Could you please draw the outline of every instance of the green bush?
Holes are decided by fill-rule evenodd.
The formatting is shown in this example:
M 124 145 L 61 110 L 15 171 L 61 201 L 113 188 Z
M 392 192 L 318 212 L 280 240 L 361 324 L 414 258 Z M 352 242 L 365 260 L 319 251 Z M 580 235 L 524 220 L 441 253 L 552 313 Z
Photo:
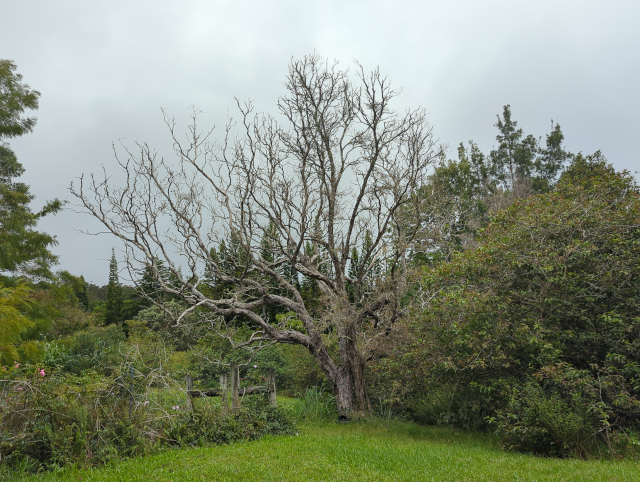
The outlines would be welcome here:
M 559 363 L 544 367 L 523 382 L 512 387 L 506 404 L 496 411 L 496 416 L 487 418 L 501 437 L 506 448 L 530 452 L 543 455 L 584 457 L 594 453 L 604 444 L 613 454 L 637 454 L 637 438 L 634 434 L 635 425 L 622 418 L 621 414 L 632 414 L 638 410 L 638 403 L 635 397 L 630 397 L 624 379 L 612 365 L 598 371 L 595 376 L 588 370 L 578 370 L 567 364 Z
M 596 434 L 606 427 L 606 418 L 599 420 L 597 407 L 590 407 L 590 403 L 578 395 L 570 399 L 563 398 L 560 394 L 554 391 L 546 391 L 534 380 L 521 387 L 515 388 L 506 408 L 497 411 L 496 417 L 492 417 L 491 421 L 496 427 L 496 432 L 501 438 L 506 449 L 524 451 L 540 455 L 563 456 L 583 456 L 593 452 L 597 445 Z
M 207 406 L 190 411 L 184 411 L 172 418 L 166 428 L 165 435 L 167 444 L 173 446 L 193 446 L 217 444 L 243 440 L 247 441 L 256 439 L 268 434 L 276 435 L 289 434 L 293 433 L 293 425 L 283 410 L 275 407 L 245 405 L 239 410 L 234 412 L 218 407 Z
M 45 343 L 43 359 L 43 364 L 57 371 L 78 374 L 85 370 L 102 370 L 106 367 L 111 367 L 119 365 L 121 361 L 120 350 L 125 342 L 125 335 L 120 326 L 113 325 L 103 328 L 94 328 L 90 330 L 79 332 L 65 339 Z
M 11 466 L 26 460 L 35 468 L 71 465 L 71 464 L 90 465 L 101 464 L 111 459 L 141 454 L 152 447 L 157 440 L 149 440 L 142 429 L 146 424 L 146 414 L 141 409 L 133 410 L 129 419 L 129 398 L 126 394 L 126 389 L 114 380 L 95 373 L 87 373 L 81 377 L 51 377 L 47 372 L 35 367 L 25 367 L 3 386 L 2 409 L 0 417 L 0 452 L 3 464 Z M 34 372 L 30 378 L 23 377 L 30 372 Z
M 0 458 L 4 472 L 18 468 L 25 470 L 39 470 L 72 465 L 95 466 L 116 459 L 153 453 L 162 447 L 211 444 L 255 439 L 265 434 L 292 433 L 292 425 L 285 413 L 278 409 L 265 407 L 261 400 L 246 404 L 242 409 L 233 413 L 219 407 L 212 407 L 206 404 L 193 410 L 185 410 L 186 403 L 168 408 L 150 396 L 149 387 L 160 380 L 155 371 L 145 375 L 138 372 L 130 379 L 128 367 L 115 369 L 112 377 L 86 371 L 80 376 L 50 374 L 48 368 L 26 366 L 5 371 L 5 378 L 0 401 Z M 165 390 L 171 395 L 186 402 L 186 397 L 177 383 L 165 378 Z
M 426 392 L 415 393 L 407 397 L 404 408 L 410 418 L 419 422 L 431 425 L 445 425 L 458 427 L 471 430 L 482 430 L 485 424 L 484 417 L 494 412 L 486 400 L 486 396 L 480 396 L 475 387 L 467 385 L 461 387 L 453 383 L 433 384 Z
M 406 407 L 423 420 L 475 429 L 498 430 L 506 448 L 543 454 L 584 456 L 605 446 L 611 455 L 619 455 L 619 448 L 631 445 L 640 426 L 640 190 L 629 172 L 618 173 L 598 155 L 587 158 L 578 155 L 553 192 L 516 201 L 509 209 L 499 212 L 478 238 L 478 248 L 454 255 L 451 260 L 426 269 L 421 283 L 425 301 L 410 328 L 415 342 L 394 358 L 394 375 L 403 381 L 404 399 L 412 403 Z

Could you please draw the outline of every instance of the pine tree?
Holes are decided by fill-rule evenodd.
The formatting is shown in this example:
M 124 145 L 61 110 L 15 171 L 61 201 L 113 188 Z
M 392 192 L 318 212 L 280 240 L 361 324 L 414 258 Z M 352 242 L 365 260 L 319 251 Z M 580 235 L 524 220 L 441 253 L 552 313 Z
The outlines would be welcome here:
M 176 285 L 175 281 L 175 277 L 171 271 L 166 267 L 162 259 L 155 257 L 153 263 L 145 263 L 143 268 L 139 271 L 139 277 L 137 283 L 137 294 L 136 298 L 140 300 L 138 305 L 147 307 L 151 305 L 150 299 L 157 302 L 171 298 L 162 288 L 159 279 L 170 285 Z
M 510 106 L 506 105 L 503 109 L 503 118 L 498 117 L 498 121 L 495 125 L 500 133 L 495 137 L 499 144 L 498 148 L 490 152 L 491 170 L 494 176 L 519 198 L 527 196 L 529 188 L 534 192 L 540 192 L 547 191 L 564 164 L 573 156 L 562 147 L 564 136 L 559 125 L 552 122 L 552 132 L 546 136 L 546 148 L 542 147 L 537 139 L 532 135 L 524 136 L 523 130 L 517 128 L 517 122 L 511 118 Z
M 277 253 L 279 245 L 279 237 L 276 225 L 272 222 L 270 222 L 263 235 L 261 242 L 261 247 L 260 254 L 263 260 L 268 262 L 273 263 L 279 260 L 279 257 Z
M 322 303 L 321 301 L 322 293 L 318 285 L 317 281 L 309 277 L 303 276 L 300 291 L 306 305 L 314 316 L 319 316 L 322 309 Z M 318 250 L 311 242 L 306 242 L 305 247 L 305 256 L 312 258 L 317 255 L 318 260 L 317 264 L 322 267 L 323 266 L 322 251 Z
M 271 221 L 264 233 L 261 243 L 261 247 L 260 254 L 262 259 L 270 263 L 280 263 L 276 270 L 282 276 L 297 289 L 300 287 L 299 274 L 295 268 L 287 259 L 283 259 L 283 253 L 286 248 L 282 245 L 280 236 L 276 225 Z M 280 290 L 276 292 L 282 293 Z
M 119 281 L 117 261 L 115 256 L 115 252 L 112 248 L 112 256 L 110 261 L 109 280 L 107 288 L 107 294 L 105 314 L 105 325 L 122 321 L 121 316 L 123 301 L 123 295 L 122 288 Z
M 379 259 L 375 259 L 377 254 L 373 251 L 373 240 L 371 230 L 366 230 L 362 246 L 360 253 L 357 248 L 353 246 L 348 272 L 348 276 L 355 282 L 348 282 L 348 291 L 351 302 L 360 304 L 375 288 L 376 281 L 383 273 L 382 267 Z
M 351 302 L 354 302 L 356 297 L 356 291 L 357 281 L 359 273 L 360 268 L 359 255 L 357 248 L 354 246 L 352 249 L 351 257 L 350 259 L 348 273 L 349 278 L 356 280 L 355 282 L 347 281 L 347 289 L 349 296 Z

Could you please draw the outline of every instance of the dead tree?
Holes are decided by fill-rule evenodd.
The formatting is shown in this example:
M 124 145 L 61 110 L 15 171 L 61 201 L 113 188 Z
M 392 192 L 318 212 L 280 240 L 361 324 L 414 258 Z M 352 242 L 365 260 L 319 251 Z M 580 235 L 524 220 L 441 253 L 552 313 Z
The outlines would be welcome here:
M 370 410 L 364 376 L 365 365 L 379 341 L 390 334 L 403 312 L 401 297 L 406 290 L 407 260 L 418 238 L 423 242 L 440 223 L 439 195 L 424 188 L 433 165 L 442 155 L 423 110 L 394 111 L 390 103 L 399 94 L 377 70 L 368 75 L 358 63 L 353 75 L 314 55 L 291 63 L 285 85 L 286 94 L 278 100 L 278 116 L 255 114 L 251 104 L 238 102 L 239 122 L 228 122 L 223 136 L 215 142 L 211 132 L 198 130 L 195 111 L 185 140 L 178 135 L 174 119 L 164 116 L 173 140 L 176 159 L 168 162 L 146 144 L 136 144 L 136 150 L 125 148 L 126 160 L 116 150 L 116 158 L 127 179 L 118 186 L 105 176 L 80 177 L 70 188 L 85 210 L 101 221 L 107 231 L 124 241 L 127 262 L 134 268 L 143 263 L 153 266 L 162 258 L 171 272 L 172 282 L 158 274 L 158 284 L 167 292 L 180 297 L 224 335 L 225 320 L 239 316 L 256 329 L 251 338 L 235 346 L 252 347 L 273 343 L 299 344 L 307 348 L 335 389 L 339 410 Z M 222 264 L 214 248 L 232 237 L 240 254 Z M 302 279 L 312 283 L 318 294 L 313 304 L 322 308 L 312 312 L 299 286 Z M 233 288 L 211 297 L 206 281 L 210 277 Z M 270 305 L 290 314 L 274 324 L 263 312 Z M 265 239 L 269 239 L 276 255 L 267 260 L 261 250 Z M 351 259 L 355 248 L 360 251 L 357 266 Z M 333 354 L 327 346 L 330 338 L 338 347 Z M 284 272 L 295 270 L 293 278 Z

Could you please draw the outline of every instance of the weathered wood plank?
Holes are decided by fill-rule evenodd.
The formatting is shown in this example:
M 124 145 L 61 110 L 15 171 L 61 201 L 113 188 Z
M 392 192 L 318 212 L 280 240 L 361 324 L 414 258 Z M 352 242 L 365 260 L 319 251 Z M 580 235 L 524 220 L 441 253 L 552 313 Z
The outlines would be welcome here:
M 228 374 L 226 373 L 220 373 L 219 378 L 220 382 L 221 400 L 221 404 L 226 407 L 228 402 L 227 400 L 228 396 Z
M 245 395 L 250 395 L 258 393 L 273 393 L 276 387 L 272 385 L 271 386 L 267 385 L 265 386 L 256 386 L 240 388 L 237 391 L 237 397 L 241 397 Z M 192 398 L 196 398 L 213 397 L 223 396 L 228 392 L 225 390 L 218 389 L 202 390 L 191 390 L 187 391 L 188 396 Z
M 239 385 L 239 363 L 232 363 L 230 369 L 231 367 L 231 385 L 232 405 L 232 409 L 235 410 L 239 408 L 239 397 L 238 393 Z
M 268 394 L 269 405 L 275 407 L 277 404 L 276 392 L 275 381 L 275 368 L 269 368 L 267 372 L 267 380 Z
M 193 390 L 193 381 L 191 376 L 187 374 L 186 379 L 186 389 L 187 393 Z M 191 397 L 187 396 L 187 408 L 189 409 L 193 409 L 192 400 L 191 402 Z

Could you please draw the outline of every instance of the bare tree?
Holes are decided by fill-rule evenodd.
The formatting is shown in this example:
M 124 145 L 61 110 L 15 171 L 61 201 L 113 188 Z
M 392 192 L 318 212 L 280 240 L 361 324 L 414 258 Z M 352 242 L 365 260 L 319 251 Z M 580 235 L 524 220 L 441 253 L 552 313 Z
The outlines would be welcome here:
M 155 267 L 157 257 L 166 261 L 174 282 L 158 277 L 162 289 L 187 301 L 191 310 L 207 313 L 213 327 L 224 327 L 224 320 L 239 316 L 256 330 L 241 346 L 248 347 L 274 343 L 300 344 L 309 350 L 336 391 L 338 410 L 370 410 L 364 376 L 365 362 L 373 356 L 379 340 L 389 335 L 403 312 L 401 297 L 406 288 L 407 260 L 419 239 L 423 242 L 438 223 L 437 192 L 424 194 L 430 168 L 442 154 L 423 110 L 396 112 L 389 104 L 399 94 L 377 70 L 369 74 L 357 63 L 354 75 L 314 55 L 291 63 L 285 85 L 287 93 L 278 100 L 279 117 L 253 113 L 252 104 L 237 102 L 241 121 L 230 121 L 220 141 L 210 140 L 212 131 L 200 132 L 196 123 L 198 111 L 194 110 L 186 141 L 179 139 L 174 119 L 164 116 L 173 138 L 177 161 L 167 162 L 146 144 L 137 144 L 135 152 L 125 148 L 127 160 L 115 155 L 127 178 L 121 186 L 113 185 L 109 178 L 81 177 L 70 189 L 87 211 L 125 243 L 128 264 L 136 266 L 143 262 Z M 214 248 L 232 238 L 240 253 L 222 263 Z M 299 278 L 313 284 L 319 296 L 312 302 L 322 310 L 311 310 L 300 288 Z M 206 282 L 208 276 L 233 288 L 214 297 Z M 288 314 L 275 323 L 265 315 L 266 307 L 277 307 Z M 268 237 L 277 256 L 264 257 L 264 239 Z M 354 247 L 359 250 L 357 267 L 351 260 Z

